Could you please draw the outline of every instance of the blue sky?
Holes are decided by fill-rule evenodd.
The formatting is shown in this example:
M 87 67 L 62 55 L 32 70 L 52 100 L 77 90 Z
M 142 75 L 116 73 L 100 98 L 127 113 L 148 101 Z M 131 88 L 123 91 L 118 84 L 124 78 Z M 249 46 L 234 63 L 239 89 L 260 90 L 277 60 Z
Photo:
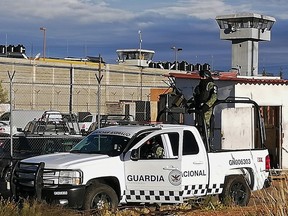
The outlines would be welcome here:
M 288 76 L 288 4 L 287 0 L 203 0 L 101 0 L 51 0 L 47 1 L 35 0 L 2 0 L 0 10 L 1 15 L 0 44 L 25 45 L 27 56 L 33 56 L 42 51 L 43 33 L 40 29 L 43 25 L 46 29 L 46 41 L 47 45 L 46 52 L 46 57 L 63 57 L 70 56 L 77 57 L 96 56 L 101 55 L 107 63 L 116 63 L 116 49 L 139 47 L 139 35 L 137 31 L 141 30 L 143 49 L 151 49 L 155 51 L 154 61 L 174 61 L 174 53 L 171 47 L 175 46 L 183 49 L 178 55 L 178 61 L 184 60 L 193 64 L 198 63 L 202 64 L 206 63 L 213 64 L 214 69 L 221 70 L 229 70 L 231 66 L 231 41 L 220 40 L 219 29 L 215 19 L 216 15 L 222 15 L 245 12 L 262 14 L 276 18 L 276 22 L 272 29 L 271 42 L 259 42 L 259 73 L 264 67 L 267 72 L 279 73 L 281 67 L 285 77 Z

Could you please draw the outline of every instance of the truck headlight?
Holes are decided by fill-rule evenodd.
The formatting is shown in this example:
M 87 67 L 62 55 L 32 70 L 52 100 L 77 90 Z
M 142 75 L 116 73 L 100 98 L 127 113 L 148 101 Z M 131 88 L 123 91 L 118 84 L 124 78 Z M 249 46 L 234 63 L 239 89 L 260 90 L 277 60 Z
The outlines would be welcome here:
M 82 183 L 82 176 L 80 171 L 75 170 L 71 170 L 69 171 L 60 171 L 59 175 L 59 179 L 58 183 L 61 184 L 79 185 Z

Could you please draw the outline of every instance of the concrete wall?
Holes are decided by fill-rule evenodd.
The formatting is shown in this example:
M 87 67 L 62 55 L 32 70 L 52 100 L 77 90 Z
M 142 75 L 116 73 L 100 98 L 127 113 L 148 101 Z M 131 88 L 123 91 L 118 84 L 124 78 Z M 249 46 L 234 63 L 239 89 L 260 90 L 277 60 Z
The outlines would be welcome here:
M 15 71 L 15 75 L 13 81 L 13 92 L 12 101 L 13 109 L 22 109 L 26 110 L 41 109 L 47 110 L 52 109 L 67 112 L 69 111 L 70 91 L 70 79 L 72 79 L 72 107 L 73 112 L 82 112 L 89 111 L 92 113 L 98 113 L 98 96 L 100 103 L 100 111 L 102 115 L 111 112 L 111 107 L 118 105 L 121 107 L 120 100 L 130 102 L 141 100 L 146 101 L 150 99 L 150 90 L 155 88 L 158 89 L 167 89 L 168 86 L 162 81 L 166 79 L 162 74 L 167 74 L 171 71 L 152 68 L 146 68 L 113 64 L 101 65 L 102 70 L 99 74 L 99 64 L 90 62 L 82 62 L 58 60 L 54 59 L 38 60 L 34 61 L 25 59 L 0 58 L 0 78 L 3 88 L 7 91 L 9 97 L 9 87 L 10 81 L 7 71 L 11 74 Z M 103 76 L 99 86 L 96 76 Z

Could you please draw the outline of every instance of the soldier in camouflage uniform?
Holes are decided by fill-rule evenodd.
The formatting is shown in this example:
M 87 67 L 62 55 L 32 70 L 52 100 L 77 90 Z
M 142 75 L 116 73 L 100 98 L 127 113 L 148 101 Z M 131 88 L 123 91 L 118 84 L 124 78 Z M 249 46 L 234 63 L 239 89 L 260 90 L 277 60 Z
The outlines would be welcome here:
M 163 158 L 164 156 L 164 149 L 156 140 L 154 136 L 153 138 L 152 138 L 146 142 L 142 149 L 144 157 L 147 158 Z
M 153 151 L 152 156 L 154 158 L 163 158 L 164 156 L 164 151 L 163 147 L 161 147 L 159 143 L 155 143 L 152 147 L 152 153 Z
M 201 70 L 199 73 L 200 77 L 200 81 L 198 85 L 195 89 L 193 94 L 196 108 L 202 110 L 207 128 L 209 133 L 210 125 L 210 121 L 212 114 L 212 107 L 215 102 L 216 102 L 218 89 L 214 82 L 214 81 L 209 70 Z

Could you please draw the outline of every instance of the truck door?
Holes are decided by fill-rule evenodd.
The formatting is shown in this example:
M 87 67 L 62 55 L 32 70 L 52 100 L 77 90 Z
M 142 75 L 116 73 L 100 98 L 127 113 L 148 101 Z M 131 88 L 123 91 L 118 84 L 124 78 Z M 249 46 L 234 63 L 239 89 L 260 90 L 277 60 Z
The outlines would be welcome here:
M 205 148 L 201 137 L 199 133 L 196 128 L 191 128 L 188 130 L 184 130 L 183 138 L 182 153 L 182 181 L 183 197 L 188 198 L 206 195 L 206 194 L 211 193 L 211 190 L 214 186 L 215 190 L 217 186 L 214 185 L 210 186 L 208 181 L 209 179 L 209 175 L 208 166 L 209 168 L 207 152 Z
M 182 176 L 181 169 L 181 163 L 179 155 L 179 144 L 182 139 L 182 129 L 173 130 L 157 131 L 148 135 L 134 146 L 125 156 L 125 172 L 126 184 L 125 197 L 127 202 L 162 203 L 178 203 L 182 202 L 181 183 Z M 164 148 L 164 154 L 161 156 L 158 151 L 157 155 L 151 155 L 147 154 L 147 145 L 150 140 L 157 142 Z M 134 154 L 138 154 L 138 160 L 135 160 Z

